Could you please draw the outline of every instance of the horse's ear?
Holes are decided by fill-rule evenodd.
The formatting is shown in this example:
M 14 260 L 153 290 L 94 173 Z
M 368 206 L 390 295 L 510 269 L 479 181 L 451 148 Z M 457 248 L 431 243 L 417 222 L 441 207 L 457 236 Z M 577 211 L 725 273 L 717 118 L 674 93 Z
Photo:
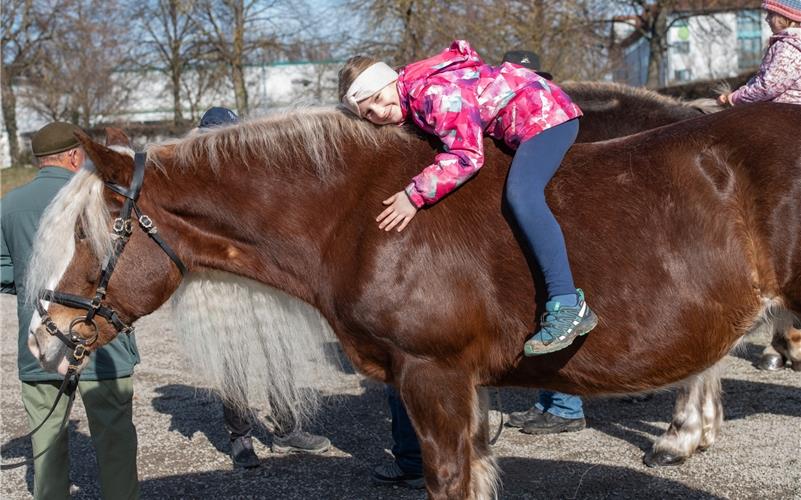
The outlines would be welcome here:
M 120 153 L 93 141 L 87 134 L 82 131 L 76 131 L 75 136 L 82 145 L 88 156 L 94 164 L 95 170 L 104 181 L 110 181 L 122 185 L 126 185 L 132 176 L 133 160 L 131 156 Z
M 122 129 L 114 127 L 108 127 L 105 129 L 106 135 L 106 146 L 120 146 L 128 148 L 133 149 L 133 145 L 131 140 L 125 133 Z

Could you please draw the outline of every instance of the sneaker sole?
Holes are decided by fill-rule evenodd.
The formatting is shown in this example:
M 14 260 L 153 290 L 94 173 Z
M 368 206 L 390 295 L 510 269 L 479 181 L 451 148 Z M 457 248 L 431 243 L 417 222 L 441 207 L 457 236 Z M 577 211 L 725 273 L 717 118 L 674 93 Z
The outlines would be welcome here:
M 591 310 L 590 313 L 591 315 L 587 317 L 589 324 L 580 330 L 575 330 L 572 335 L 565 344 L 553 345 L 557 343 L 554 343 L 550 346 L 546 346 L 537 351 L 529 351 L 527 347 L 524 347 L 524 355 L 527 357 L 531 357 L 548 354 L 562 350 L 570 346 L 578 337 L 586 335 L 596 327 L 598 323 L 597 315 Z
M 521 429 L 521 432 L 531 435 L 560 434 L 558 433 L 577 432 L 586 429 L 586 424 L 582 424 L 553 429 L 546 429 L 538 428 L 524 429 L 526 428 Z
M 315 455 L 322 454 L 329 450 L 331 446 L 330 444 L 320 448 L 316 449 L 307 449 L 299 448 L 291 446 L 282 446 L 273 444 L 271 447 L 271 452 L 278 454 L 285 454 L 296 453 L 311 454 Z

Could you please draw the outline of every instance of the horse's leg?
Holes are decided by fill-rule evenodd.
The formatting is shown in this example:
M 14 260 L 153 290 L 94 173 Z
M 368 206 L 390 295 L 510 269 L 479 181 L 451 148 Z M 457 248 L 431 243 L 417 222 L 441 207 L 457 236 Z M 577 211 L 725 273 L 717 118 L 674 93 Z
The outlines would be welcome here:
M 768 345 L 764 350 L 759 360 L 756 365 L 758 369 L 769 371 L 775 371 L 783 369 L 787 359 L 772 346 L 774 345 Z
M 769 349 L 781 358 L 781 364 L 772 369 L 779 369 L 784 367 L 785 360 L 790 360 L 793 371 L 801 371 L 801 325 L 794 324 L 781 331 L 777 331 L 770 346 L 763 351 L 763 361 Z
M 408 363 L 397 380 L 400 392 L 421 444 L 427 492 L 431 499 L 478 499 L 491 498 L 492 475 L 487 473 L 495 464 L 482 453 L 488 453 L 487 445 L 477 449 L 474 444 L 482 433 L 481 412 L 478 393 L 468 370 L 444 369 L 429 363 Z M 485 438 L 488 432 L 483 432 Z
M 701 441 L 698 447 L 699 451 L 706 451 L 716 440 L 724 419 L 724 415 L 721 394 L 722 390 L 721 385 L 722 360 L 715 365 L 703 374 L 703 380 L 702 421 L 702 432 Z
M 772 340 L 770 345 L 765 348 L 761 357 L 757 364 L 757 367 L 764 370 L 778 370 L 784 368 L 785 363 L 789 358 L 793 370 L 797 371 L 801 371 L 801 319 L 795 314 L 787 312 L 787 315 L 782 317 L 780 321 L 777 321 Z
M 474 498 L 498 498 L 500 481 L 497 464 L 491 453 L 489 445 L 489 399 L 487 387 L 479 387 L 477 391 L 479 402 L 477 419 L 478 423 L 473 434 L 473 447 L 476 455 L 471 464 L 472 490 Z
M 722 407 L 720 400 L 720 368 L 718 363 L 706 371 L 687 379 L 679 388 L 671 424 L 667 431 L 655 442 L 652 448 L 644 457 L 644 462 L 649 466 L 680 465 L 698 449 L 707 449 L 715 439 L 723 418 Z

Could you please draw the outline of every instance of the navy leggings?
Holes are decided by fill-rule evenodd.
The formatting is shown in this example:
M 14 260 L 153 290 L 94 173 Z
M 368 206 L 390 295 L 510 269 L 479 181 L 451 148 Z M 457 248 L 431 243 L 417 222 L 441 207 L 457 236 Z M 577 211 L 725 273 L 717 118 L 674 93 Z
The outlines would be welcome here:
M 548 129 L 520 144 L 514 157 L 506 184 L 505 195 L 509 207 L 526 241 L 537 260 L 544 277 L 549 297 L 576 293 L 562 231 L 546 202 L 544 191 L 546 186 L 560 165 L 567 151 L 576 139 L 579 127 L 577 118 Z

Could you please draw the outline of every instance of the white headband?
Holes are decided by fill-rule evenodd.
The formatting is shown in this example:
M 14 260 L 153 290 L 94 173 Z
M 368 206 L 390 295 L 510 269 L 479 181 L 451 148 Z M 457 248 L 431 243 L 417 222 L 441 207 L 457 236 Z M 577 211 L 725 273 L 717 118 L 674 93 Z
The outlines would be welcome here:
M 391 67 L 381 61 L 370 66 L 358 75 L 342 98 L 342 103 L 346 108 L 360 118 L 361 116 L 357 103 L 366 99 L 398 79 L 398 73 L 394 71 Z

